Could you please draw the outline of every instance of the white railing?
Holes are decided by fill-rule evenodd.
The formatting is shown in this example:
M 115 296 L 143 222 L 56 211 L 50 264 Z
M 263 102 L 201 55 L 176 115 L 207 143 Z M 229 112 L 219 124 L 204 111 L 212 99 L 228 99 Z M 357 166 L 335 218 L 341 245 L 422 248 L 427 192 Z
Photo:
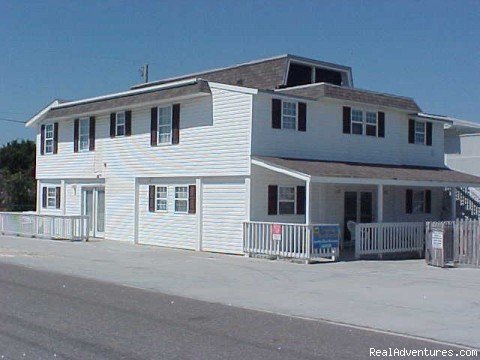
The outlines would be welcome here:
M 88 240 L 89 234 L 89 225 L 87 216 L 69 216 L 45 215 L 30 213 L 0 212 L 0 233 L 6 235 L 14 235 L 32 237 L 40 237 L 56 239 L 79 240 L 84 241 Z
M 316 226 L 337 226 L 339 225 L 321 224 L 310 225 L 290 223 L 278 223 L 249 221 L 244 223 L 243 235 L 244 253 L 249 256 L 262 255 L 271 257 L 297 259 L 308 261 L 313 261 L 326 258 L 334 261 L 339 255 L 339 251 L 338 247 L 317 247 L 313 246 L 313 228 Z M 274 226 L 281 231 L 274 234 Z
M 425 244 L 425 223 L 362 223 L 356 225 L 355 232 L 355 257 L 358 258 L 364 255 L 377 255 L 382 256 L 383 254 L 394 253 L 417 252 L 420 254 L 423 252 Z

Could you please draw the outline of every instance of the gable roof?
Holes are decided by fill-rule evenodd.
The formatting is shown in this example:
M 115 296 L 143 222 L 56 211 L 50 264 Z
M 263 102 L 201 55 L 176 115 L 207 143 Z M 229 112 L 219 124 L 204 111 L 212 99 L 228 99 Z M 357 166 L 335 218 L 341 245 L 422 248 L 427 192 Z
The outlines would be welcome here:
M 214 69 L 176 77 L 169 78 L 148 83 L 140 84 L 133 86 L 132 89 L 137 89 L 180 80 L 194 76 L 210 81 L 259 89 L 276 89 L 284 84 L 287 73 L 289 61 L 303 62 L 322 67 L 332 68 L 346 72 L 351 80 L 351 68 L 346 66 L 306 58 L 289 54 L 286 54 L 266 59 L 262 59 L 223 68 Z
M 420 108 L 412 98 L 376 92 L 354 88 L 344 87 L 326 83 L 314 83 L 316 84 L 311 84 L 276 90 L 276 92 L 289 95 L 300 96 L 314 100 L 317 100 L 324 97 L 370 104 L 375 105 L 395 108 L 416 113 L 421 111 Z

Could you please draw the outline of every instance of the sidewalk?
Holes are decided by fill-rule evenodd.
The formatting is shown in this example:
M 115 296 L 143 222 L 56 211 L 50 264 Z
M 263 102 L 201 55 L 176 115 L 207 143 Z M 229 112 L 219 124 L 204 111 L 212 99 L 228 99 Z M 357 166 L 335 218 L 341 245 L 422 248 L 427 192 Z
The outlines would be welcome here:
M 480 348 L 480 269 L 440 269 L 427 266 L 421 260 L 403 261 L 362 261 L 327 264 L 305 265 L 224 255 L 128 244 L 108 241 L 84 243 L 0 236 L 0 261 L 34 268 L 101 280 L 176 295 L 207 301 L 283 314 L 328 320 L 392 331 Z

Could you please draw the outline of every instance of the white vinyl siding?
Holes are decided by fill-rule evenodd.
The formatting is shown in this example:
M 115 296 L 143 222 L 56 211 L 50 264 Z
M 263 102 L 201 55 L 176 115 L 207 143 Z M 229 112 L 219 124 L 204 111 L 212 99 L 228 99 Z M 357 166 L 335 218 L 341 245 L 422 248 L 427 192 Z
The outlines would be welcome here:
M 158 144 L 171 144 L 172 140 L 172 109 L 171 105 L 166 107 L 158 107 Z
M 203 184 L 202 217 L 203 230 L 202 249 L 208 251 L 231 253 L 243 253 L 243 246 L 242 242 L 243 234 L 242 224 L 246 219 L 246 206 L 247 196 L 245 182 L 244 180 L 232 181 L 209 180 Z
M 90 119 L 88 118 L 83 118 L 79 119 L 79 150 L 82 151 L 88 151 L 89 149 L 89 141 L 90 123 Z
M 45 143 L 44 144 L 45 154 L 53 154 L 54 131 L 54 125 L 52 124 L 48 124 L 46 125 L 45 126 L 45 140 L 44 138 Z

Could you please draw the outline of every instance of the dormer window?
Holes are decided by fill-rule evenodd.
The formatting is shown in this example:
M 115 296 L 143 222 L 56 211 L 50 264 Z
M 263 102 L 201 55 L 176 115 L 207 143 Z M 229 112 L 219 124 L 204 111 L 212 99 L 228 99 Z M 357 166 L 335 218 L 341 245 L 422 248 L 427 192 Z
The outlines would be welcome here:
M 343 82 L 342 77 L 342 72 L 312 65 L 306 64 L 302 64 L 293 62 L 289 65 L 287 82 L 286 86 L 290 87 L 323 82 L 335 85 L 341 86 Z

